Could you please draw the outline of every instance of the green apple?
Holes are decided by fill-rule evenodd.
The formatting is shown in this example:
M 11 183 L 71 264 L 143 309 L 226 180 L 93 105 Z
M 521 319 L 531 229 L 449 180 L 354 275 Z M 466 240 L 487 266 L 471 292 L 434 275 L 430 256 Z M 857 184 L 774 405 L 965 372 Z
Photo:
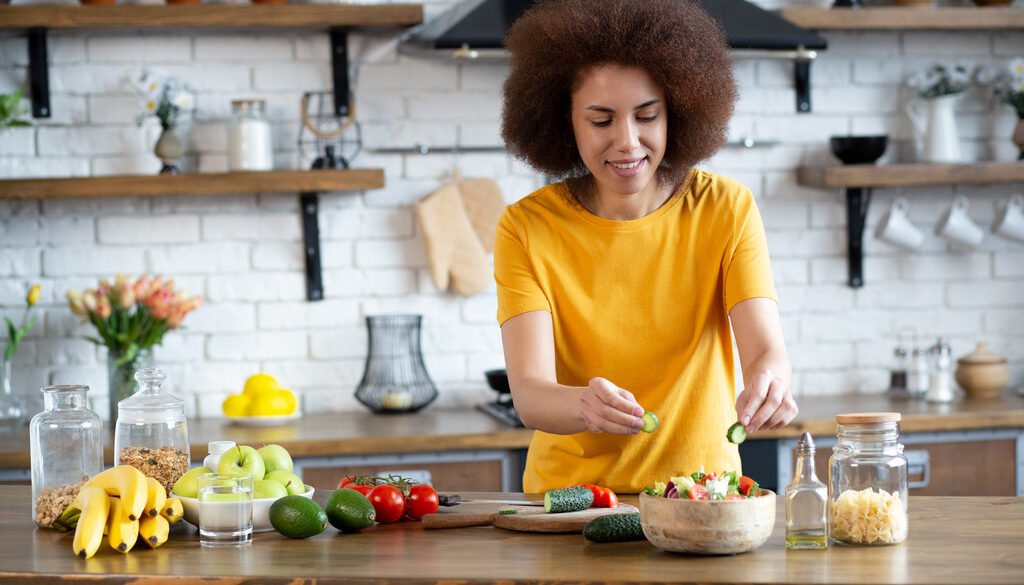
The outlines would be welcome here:
M 263 479 L 265 475 L 265 464 L 259 453 L 251 447 L 247 446 L 237 446 L 225 452 L 221 457 L 217 469 L 218 473 L 251 473 L 254 479 Z
M 181 496 L 191 498 L 196 498 L 198 493 L 198 477 L 203 474 L 212 473 L 212 470 L 204 466 L 190 470 L 180 477 L 174 484 L 172 488 L 172 495 Z
M 271 444 L 264 446 L 257 450 L 263 459 L 265 466 L 265 471 L 268 473 L 275 471 L 282 470 L 288 472 L 293 472 L 293 462 L 289 452 L 279 445 Z
M 260 479 L 254 481 L 253 494 L 253 498 L 258 499 L 277 498 L 289 495 L 287 488 L 279 481 L 272 479 Z
M 277 481 L 285 486 L 289 495 L 300 495 L 305 493 L 306 489 L 301 479 L 296 474 L 289 472 L 279 470 L 268 473 L 265 477 L 265 479 Z

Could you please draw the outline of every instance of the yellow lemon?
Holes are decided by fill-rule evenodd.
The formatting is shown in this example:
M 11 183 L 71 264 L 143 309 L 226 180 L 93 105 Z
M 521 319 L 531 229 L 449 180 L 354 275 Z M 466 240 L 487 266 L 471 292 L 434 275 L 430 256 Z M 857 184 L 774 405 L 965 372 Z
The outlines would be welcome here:
M 249 412 L 250 416 L 262 416 L 286 414 L 286 410 L 288 405 L 286 398 L 276 393 L 272 394 L 254 397 L 250 403 Z
M 291 414 L 295 412 L 297 407 L 297 400 L 293 392 L 287 389 L 281 389 L 275 394 L 284 398 L 286 403 L 285 410 L 280 414 Z
M 230 417 L 238 417 L 247 416 L 251 398 L 243 393 L 229 396 L 223 403 L 222 408 L 225 414 Z
M 272 376 L 261 373 L 249 377 L 245 383 L 243 393 L 252 397 L 272 394 L 281 388 L 278 383 Z

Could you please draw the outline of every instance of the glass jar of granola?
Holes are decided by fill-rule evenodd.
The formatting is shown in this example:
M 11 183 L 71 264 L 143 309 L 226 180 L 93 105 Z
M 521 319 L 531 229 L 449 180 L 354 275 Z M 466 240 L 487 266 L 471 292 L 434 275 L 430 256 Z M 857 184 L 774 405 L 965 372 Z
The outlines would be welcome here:
M 190 455 L 186 420 L 184 414 L 184 401 L 163 391 L 160 387 L 167 376 L 161 369 L 148 367 L 136 372 L 135 377 L 139 384 L 139 392 L 119 402 L 114 444 L 116 463 L 131 465 L 161 483 L 169 494 L 176 480 L 189 469 Z
M 103 427 L 101 417 L 86 406 L 87 386 L 74 385 L 46 386 L 41 389 L 44 397 L 44 410 L 33 417 L 30 423 L 30 451 L 33 506 L 33 519 L 40 527 L 51 527 L 72 502 L 85 481 L 103 470 Z

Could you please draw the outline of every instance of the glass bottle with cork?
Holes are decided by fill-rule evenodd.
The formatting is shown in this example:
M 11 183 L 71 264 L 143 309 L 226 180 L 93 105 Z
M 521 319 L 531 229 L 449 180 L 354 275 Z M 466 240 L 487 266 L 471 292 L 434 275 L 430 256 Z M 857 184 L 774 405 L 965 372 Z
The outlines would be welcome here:
M 795 465 L 793 480 L 785 487 L 786 523 L 786 549 L 824 549 L 828 547 L 827 518 L 828 491 L 826 485 L 816 477 L 814 458 L 815 448 L 812 436 L 809 432 L 804 432 L 793 450 Z

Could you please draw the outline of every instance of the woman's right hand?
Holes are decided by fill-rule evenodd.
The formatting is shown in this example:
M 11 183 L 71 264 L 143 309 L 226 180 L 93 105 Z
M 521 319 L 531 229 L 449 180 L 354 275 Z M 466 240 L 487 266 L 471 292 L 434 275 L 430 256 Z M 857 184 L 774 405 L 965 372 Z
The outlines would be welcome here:
M 631 392 L 618 387 L 606 379 L 599 377 L 591 379 L 580 395 L 579 407 L 581 416 L 588 430 L 597 433 L 606 432 L 620 434 L 636 434 L 643 425 L 642 417 L 644 410 L 638 403 Z

